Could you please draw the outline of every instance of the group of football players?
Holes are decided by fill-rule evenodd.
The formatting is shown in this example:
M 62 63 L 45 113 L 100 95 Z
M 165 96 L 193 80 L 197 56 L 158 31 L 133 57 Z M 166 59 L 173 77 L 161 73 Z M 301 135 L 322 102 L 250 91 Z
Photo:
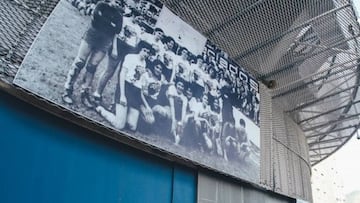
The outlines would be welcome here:
M 161 8 L 158 1 L 154 2 L 145 0 L 135 1 L 131 0 L 119 2 L 114 0 L 100 1 L 85 1 L 73 0 L 73 5 L 78 7 L 82 1 L 86 5 L 94 4 L 91 14 L 91 24 L 81 40 L 77 56 L 69 69 L 62 98 L 63 102 L 69 105 L 74 103 L 73 93 L 75 84 L 81 70 L 85 69 L 80 87 L 80 100 L 88 108 L 94 110 L 117 130 L 124 130 L 147 135 L 156 135 L 169 140 L 174 144 L 220 156 L 227 160 L 235 160 L 244 159 L 249 156 L 251 149 L 251 143 L 246 132 L 246 124 L 244 119 L 234 119 L 233 108 L 237 108 L 256 123 L 258 122 L 259 102 L 257 91 L 244 80 L 218 65 L 217 54 L 210 54 L 204 49 L 204 53 L 194 54 L 171 37 L 166 35 L 162 29 L 155 26 Z M 116 77 L 116 86 L 113 91 L 115 99 L 109 104 L 105 104 L 103 100 L 103 92 L 112 77 Z M 107 66 L 98 66 L 105 57 L 107 58 Z M 93 78 L 99 73 L 97 84 L 93 84 Z M 106 67 L 101 70 L 97 67 Z

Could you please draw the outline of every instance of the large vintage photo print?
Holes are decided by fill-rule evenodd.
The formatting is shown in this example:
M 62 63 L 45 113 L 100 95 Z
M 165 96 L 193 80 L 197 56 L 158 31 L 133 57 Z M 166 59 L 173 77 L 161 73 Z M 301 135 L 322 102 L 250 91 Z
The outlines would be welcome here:
M 71 111 L 120 132 L 119 136 L 129 136 L 221 172 L 253 182 L 259 183 L 260 170 L 259 87 L 255 79 L 230 59 L 226 53 L 221 50 L 156 0 L 61 0 L 45 24 L 24 60 L 14 81 L 15 84 L 31 92 Z

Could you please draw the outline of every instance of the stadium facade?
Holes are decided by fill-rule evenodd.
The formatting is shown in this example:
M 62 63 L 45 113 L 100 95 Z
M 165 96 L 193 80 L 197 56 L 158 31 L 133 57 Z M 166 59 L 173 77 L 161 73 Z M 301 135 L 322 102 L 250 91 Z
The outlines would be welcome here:
M 311 184 L 311 167 L 333 154 L 355 134 L 360 124 L 359 119 L 359 48 L 358 40 L 360 28 L 351 0 L 281 0 L 277 1 L 259 0 L 236 1 L 232 0 L 216 1 L 161 0 L 164 6 L 226 53 L 234 61 L 259 82 L 260 106 L 260 142 L 258 178 L 250 178 L 218 168 L 159 147 L 143 140 L 131 137 L 69 110 L 13 83 L 16 74 L 35 41 L 40 39 L 40 32 L 59 3 L 73 3 L 65 0 L 2 0 L 0 4 L 0 85 L 1 90 L 0 109 L 1 127 L 0 156 L 3 163 L 0 167 L 0 202 L 178 202 L 255 202 L 294 202 L 302 200 L 312 203 Z M 57 33 L 52 39 L 56 39 L 64 33 Z M 47 75 L 40 80 L 47 81 Z

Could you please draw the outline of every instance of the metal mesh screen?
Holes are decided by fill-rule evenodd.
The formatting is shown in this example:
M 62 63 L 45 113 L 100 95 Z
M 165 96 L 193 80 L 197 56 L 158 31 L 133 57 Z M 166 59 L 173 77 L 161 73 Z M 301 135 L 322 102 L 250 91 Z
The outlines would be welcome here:
M 273 155 L 274 163 L 274 181 L 275 191 L 281 192 L 286 194 L 290 194 L 289 191 L 289 186 L 288 182 L 289 178 L 289 164 L 288 153 L 286 148 L 287 144 L 285 121 L 282 111 L 276 111 L 276 106 L 273 106 L 272 116 L 273 127 L 274 131 L 273 135 L 274 145 L 274 157 Z
M 267 89 L 264 85 L 260 85 L 260 92 L 261 98 L 260 109 L 261 109 L 260 113 L 261 123 L 260 121 L 261 143 L 261 163 L 260 168 L 261 166 L 260 180 L 263 185 L 269 188 L 273 188 L 273 166 L 272 153 L 273 153 L 272 149 L 273 141 L 272 137 L 273 133 L 272 118 L 272 102 L 271 97 L 267 91 Z
M 308 187 L 309 180 L 304 180 L 310 177 L 310 163 L 308 159 L 308 155 L 306 149 L 307 143 L 306 145 L 305 135 L 292 119 L 284 113 L 278 104 L 273 103 L 272 108 L 272 123 L 274 131 L 273 136 L 273 144 L 270 146 L 273 147 L 273 154 L 272 159 L 274 170 L 273 176 L 274 184 L 274 190 L 283 193 L 291 195 L 291 196 L 309 200 L 311 199 L 311 188 Z
M 33 1 L 27 0 L 28 1 L 12 0 L 5 0 L 0 2 L 0 23 L 0 69 L 0 78 L 8 82 L 11 82 L 17 71 L 18 67 L 22 61 L 43 24 L 59 0 L 51 0 L 43 1 L 37 0 Z
M 307 137 L 307 141 L 310 145 L 319 144 L 318 149 L 309 148 L 312 154 L 310 158 L 314 165 L 334 152 L 352 136 L 359 123 L 347 122 L 351 119 L 360 119 L 357 111 L 347 111 L 354 104 L 353 99 L 357 91 L 359 84 L 356 80 L 359 74 L 359 26 L 350 0 L 305 0 L 285 1 L 247 0 L 249 1 L 233 2 L 229 7 L 229 1 L 216 2 L 210 1 L 205 2 L 181 1 L 166 1 L 170 8 L 176 13 L 229 53 L 231 57 L 251 71 L 255 76 L 266 84 L 270 81 L 275 81 L 276 85 L 269 91 L 276 103 L 281 103 L 281 108 L 289 113 L 293 120 L 300 124 Z M 328 126 L 320 126 L 320 135 L 315 134 L 311 128 L 317 126 L 313 120 L 303 123 L 299 122 L 305 119 L 313 118 L 315 116 L 321 117 L 322 124 L 328 122 Z M 340 96 L 343 108 L 333 111 L 336 107 L 327 104 L 339 100 Z M 333 146 L 321 144 L 326 140 L 338 138 Z M 329 112 L 336 116 L 331 119 L 324 119 L 327 115 L 317 112 Z M 346 97 L 339 92 L 354 93 Z M 339 91 L 330 91 L 334 87 L 340 87 Z M 342 83 L 347 80 L 347 87 Z M 338 122 L 342 124 L 335 125 Z

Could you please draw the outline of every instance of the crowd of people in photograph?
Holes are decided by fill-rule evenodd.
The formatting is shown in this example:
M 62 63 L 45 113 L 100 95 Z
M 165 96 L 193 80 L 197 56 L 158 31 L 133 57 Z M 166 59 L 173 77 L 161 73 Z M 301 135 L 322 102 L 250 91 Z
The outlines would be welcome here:
M 247 81 L 218 64 L 218 56 L 224 54 L 209 43 L 204 49 L 203 53 L 195 54 L 177 42 L 172 36 L 167 36 L 161 28 L 155 26 L 161 10 L 161 3 L 157 0 L 126 0 L 122 1 L 70 0 L 82 13 L 85 8 L 84 14 L 92 16 L 91 24 L 82 38 L 77 55 L 72 65 L 69 69 L 65 85 L 65 92 L 62 96 L 63 102 L 71 106 L 74 102 L 73 95 L 74 86 L 81 70 L 86 69 L 79 88 L 81 102 L 88 108 L 94 110 L 115 128 L 145 135 L 155 135 L 169 140 L 175 144 L 203 152 L 222 157 L 226 160 L 242 160 L 249 156 L 253 144 L 249 140 L 246 130 L 246 121 L 241 118 L 234 118 L 233 108 L 239 109 L 250 120 L 257 124 L 259 120 L 259 95 L 257 90 L 251 87 Z M 103 97 L 104 90 L 112 77 L 116 77 L 117 84 L 114 90 L 114 100 L 108 104 L 104 104 Z M 97 71 L 97 67 L 106 56 L 108 61 L 104 70 Z M 94 74 L 99 74 L 97 84 L 93 84 Z M 213 49 L 212 55 L 208 50 Z
M 68 1 L 76 8 L 78 9 L 81 14 L 91 16 L 93 12 L 96 5 L 100 0 L 66 0 Z

